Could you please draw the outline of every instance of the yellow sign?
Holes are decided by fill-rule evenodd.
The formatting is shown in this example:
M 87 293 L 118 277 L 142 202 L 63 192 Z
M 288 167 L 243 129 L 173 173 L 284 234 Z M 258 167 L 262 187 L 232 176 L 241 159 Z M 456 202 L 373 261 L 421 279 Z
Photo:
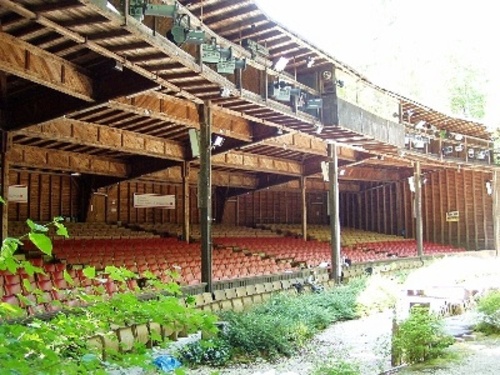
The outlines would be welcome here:
M 446 213 L 446 221 L 449 222 L 458 222 L 459 220 L 459 211 L 451 211 Z

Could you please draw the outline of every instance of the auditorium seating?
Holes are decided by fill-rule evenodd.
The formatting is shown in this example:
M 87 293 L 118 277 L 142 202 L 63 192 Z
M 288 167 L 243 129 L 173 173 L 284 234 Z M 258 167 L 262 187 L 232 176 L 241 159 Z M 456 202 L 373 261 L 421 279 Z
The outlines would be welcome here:
M 148 232 L 146 237 L 130 236 L 130 233 L 147 233 L 127 228 L 105 225 L 70 223 L 69 228 L 71 238 L 55 243 L 53 253 L 55 258 L 48 264 L 40 258 L 30 259 L 33 264 L 45 271 L 32 277 L 21 271 L 16 274 L 0 272 L 0 295 L 3 301 L 25 308 L 31 313 L 50 312 L 61 308 L 61 304 L 76 305 L 82 302 L 71 291 L 76 287 L 82 287 L 90 296 L 97 293 L 112 295 L 121 290 L 136 290 L 138 286 L 137 279 L 121 284 L 108 279 L 104 272 L 107 265 L 127 268 L 142 277 L 151 272 L 164 282 L 173 281 L 170 271 L 175 270 L 180 274 L 176 281 L 183 285 L 198 285 L 201 281 L 201 248 L 199 242 L 189 244 L 174 237 L 165 238 Z M 327 265 L 331 262 L 331 246 L 329 242 L 319 241 L 307 241 L 290 235 L 293 226 L 274 226 L 267 230 L 226 226 L 216 226 L 218 235 L 213 236 L 212 270 L 214 282 L 260 277 L 266 275 L 290 273 L 301 269 Z M 416 240 L 342 228 L 342 255 L 355 263 L 416 256 Z M 424 242 L 424 254 L 432 255 L 460 251 L 450 246 Z M 86 278 L 81 269 L 86 266 L 93 266 L 101 275 L 97 281 Z M 247 299 L 265 299 L 267 294 L 260 293 L 258 298 L 248 289 L 245 295 L 239 290 L 240 298 L 253 296 Z M 75 284 L 71 286 L 64 276 L 66 270 L 73 279 Z M 121 234 L 102 239 L 103 233 Z M 32 245 L 26 244 L 25 249 L 33 249 Z M 36 288 L 40 289 L 36 295 L 31 292 Z
M 253 228 L 241 226 L 218 224 L 213 224 L 211 228 L 213 238 L 228 237 L 280 237 L 283 236 L 266 228 Z M 164 236 L 181 237 L 183 236 L 183 228 L 181 224 L 165 223 L 145 223 L 141 224 L 134 224 L 129 227 L 136 228 L 140 230 L 152 232 L 152 233 Z M 190 227 L 190 238 L 197 240 L 201 238 L 201 234 L 199 225 L 193 224 Z
M 64 222 L 64 224 L 68 230 L 72 239 L 117 239 L 140 238 L 155 238 L 160 236 L 150 232 L 135 230 L 124 226 L 120 226 L 115 224 L 97 223 Z M 20 237 L 30 230 L 25 222 L 11 221 L 9 223 L 9 234 L 14 237 Z M 64 238 L 56 235 L 54 226 L 49 226 L 48 236 L 53 240 L 63 240 Z

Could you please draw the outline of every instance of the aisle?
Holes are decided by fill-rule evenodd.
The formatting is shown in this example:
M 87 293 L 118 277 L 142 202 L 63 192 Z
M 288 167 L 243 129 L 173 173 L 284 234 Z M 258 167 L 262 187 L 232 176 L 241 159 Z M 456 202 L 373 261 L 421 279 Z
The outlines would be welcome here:
M 284 358 L 275 363 L 270 363 L 262 361 L 250 364 L 235 366 L 217 370 L 222 375 L 251 375 L 268 371 L 274 369 L 277 375 L 289 372 L 298 375 L 309 375 L 316 364 L 332 359 L 338 358 L 348 361 L 353 361 L 360 364 L 363 375 L 371 375 L 378 374 L 381 368 L 386 369 L 390 366 L 389 352 L 390 348 L 389 343 L 392 318 L 392 312 L 384 312 L 355 320 L 335 323 L 319 334 L 298 354 L 290 358 Z M 187 375 L 211 375 L 215 370 L 211 368 L 201 368 L 194 370 L 188 370 Z

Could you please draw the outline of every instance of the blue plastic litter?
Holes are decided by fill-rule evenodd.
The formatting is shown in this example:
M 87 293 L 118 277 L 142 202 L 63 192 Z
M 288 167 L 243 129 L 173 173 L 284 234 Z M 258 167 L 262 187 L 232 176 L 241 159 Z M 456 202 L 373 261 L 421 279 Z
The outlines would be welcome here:
M 161 355 L 154 359 L 153 363 L 160 369 L 164 371 L 165 372 L 169 372 L 181 367 L 181 363 L 175 358 L 169 355 Z

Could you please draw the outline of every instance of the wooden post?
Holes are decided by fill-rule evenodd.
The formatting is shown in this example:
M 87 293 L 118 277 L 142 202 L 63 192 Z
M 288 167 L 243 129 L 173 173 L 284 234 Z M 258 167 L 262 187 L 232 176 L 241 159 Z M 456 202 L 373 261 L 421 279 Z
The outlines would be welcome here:
M 0 106 L 0 152 L 1 174 L 0 194 L 6 203 L 4 204 L 0 204 L 0 233 L 2 242 L 8 235 L 8 203 L 7 199 L 8 197 L 9 175 L 9 163 L 8 152 L 10 145 L 9 134 L 7 131 L 9 119 L 4 105 Z M 4 104 L 7 94 L 7 77 L 5 73 L 0 73 L 0 102 Z
M 211 191 L 212 187 L 211 180 L 211 125 L 212 119 L 210 102 L 206 102 L 198 106 L 198 110 L 200 121 L 200 163 L 199 190 L 198 194 L 199 198 L 200 221 L 201 239 L 201 281 L 206 284 L 206 292 L 213 292 L 212 281 L 212 250 L 211 235 L 212 213 L 212 208 Z
M 493 195 L 493 217 L 494 237 L 494 241 L 495 255 L 498 257 L 500 249 L 500 175 L 499 171 L 496 167 L 493 172 L 493 179 L 492 183 Z
M 182 204 L 183 208 L 183 238 L 186 243 L 190 243 L 190 188 L 189 184 L 190 166 L 189 162 L 185 161 L 182 166 L 182 176 L 183 200 Z
M 337 149 L 337 145 L 334 143 L 329 145 L 329 154 L 330 158 L 329 169 L 330 193 L 329 202 L 331 237 L 331 262 L 332 272 L 331 276 L 334 280 L 336 284 L 340 283 L 342 274 L 342 265 L 340 261 L 341 253 L 340 255 L 341 245 L 339 211 L 339 186 L 338 179 L 339 171 Z
M 5 204 L 0 204 L 1 240 L 3 241 L 8 235 L 8 200 L 9 176 L 10 166 L 8 154 L 9 140 L 9 133 L 3 130 L 0 130 L 1 142 L 0 156 L 1 168 L 1 179 L 0 194 L 5 201 Z
M 415 207 L 416 229 L 417 251 L 418 256 L 421 257 L 423 254 L 423 231 L 422 208 L 422 189 L 421 172 L 420 161 L 416 161 L 415 164 L 414 176 L 415 194 Z
M 301 175 L 300 180 L 301 195 L 302 215 L 302 229 L 303 237 L 304 241 L 307 241 L 308 236 L 307 231 L 307 211 L 306 190 L 306 177 L 302 176 Z

